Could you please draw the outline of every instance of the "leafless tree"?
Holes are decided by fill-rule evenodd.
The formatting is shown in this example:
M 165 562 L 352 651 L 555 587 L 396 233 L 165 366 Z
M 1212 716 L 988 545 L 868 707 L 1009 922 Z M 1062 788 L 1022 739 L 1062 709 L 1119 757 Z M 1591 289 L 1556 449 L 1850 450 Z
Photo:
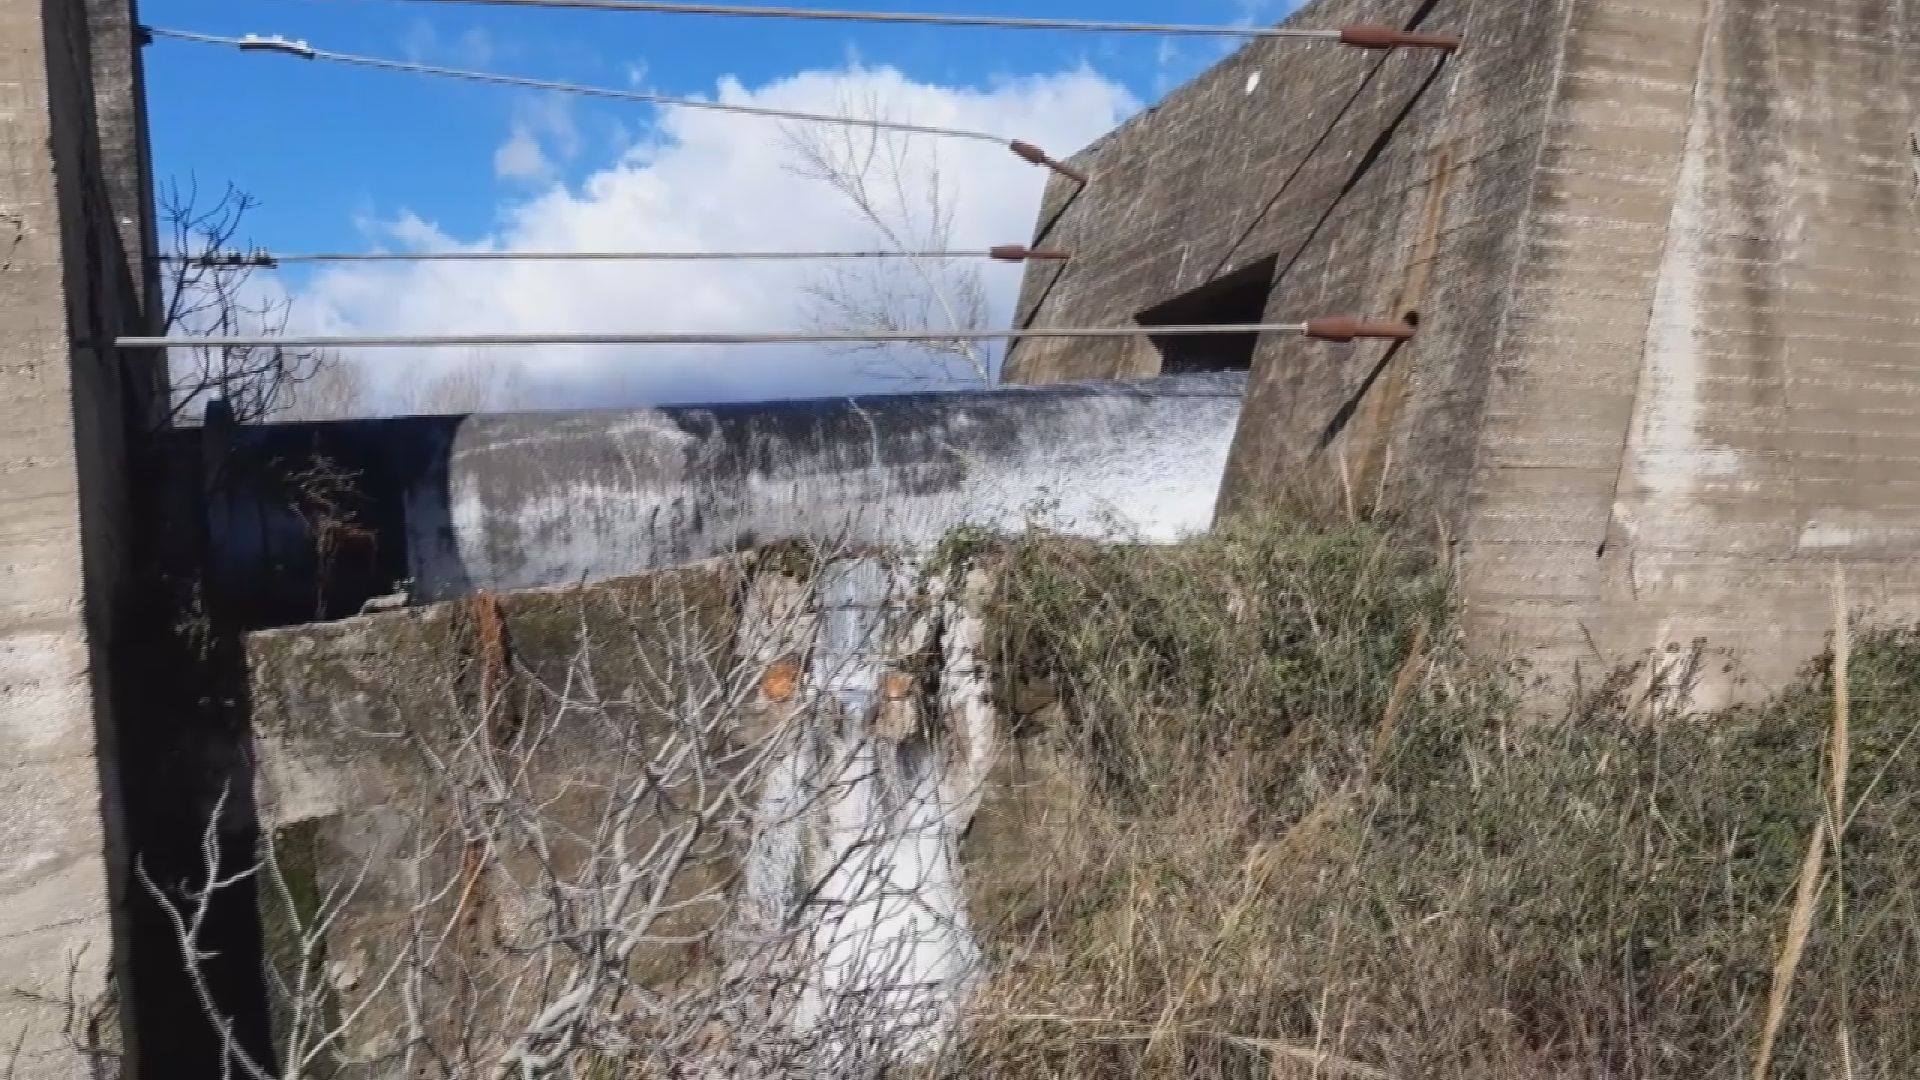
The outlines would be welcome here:
M 325 357 L 315 368 L 311 376 L 300 385 L 298 393 L 283 411 L 276 415 L 275 419 L 312 421 L 346 419 L 368 415 L 375 405 L 362 367 L 341 358 Z
M 951 250 L 957 197 L 946 183 L 937 141 L 896 131 L 850 126 L 794 126 L 787 129 L 794 173 L 824 183 L 840 195 L 887 249 L 899 253 Z M 931 328 L 969 331 L 987 328 L 988 308 L 982 276 L 977 265 L 946 258 L 911 258 L 904 261 L 881 261 L 836 265 L 825 270 L 808 288 L 821 330 L 861 332 Z M 872 372 L 954 387 L 990 385 L 993 379 L 990 357 L 977 342 L 957 338 L 932 340 L 912 346 L 879 345 L 856 348 L 873 357 Z M 888 119 L 886 107 L 877 92 L 849 93 L 845 94 L 836 111 L 863 118 Z
M 158 193 L 158 208 L 166 255 L 162 284 L 165 324 L 170 333 L 205 335 L 275 335 L 286 330 L 292 300 L 256 279 L 264 258 L 246 247 L 243 236 L 247 216 L 259 205 L 253 197 L 230 184 L 212 195 L 192 178 L 166 181 Z M 169 358 L 172 392 L 165 423 L 173 424 L 215 399 L 224 400 L 238 423 L 266 420 L 294 405 L 300 386 L 311 380 L 330 361 L 316 351 L 273 347 L 208 347 L 173 350 Z
M 323 359 L 274 419 L 285 421 L 317 421 L 346 419 L 378 414 L 415 415 L 459 415 L 506 410 L 528 400 L 524 369 L 508 359 L 476 352 L 447 366 L 412 366 L 382 389 L 374 388 L 364 367 L 339 357 Z
M 418 800 L 340 826 L 380 848 L 356 866 L 313 869 L 285 830 L 249 876 L 223 876 L 214 832 L 199 881 L 144 884 L 169 913 L 188 967 L 202 963 L 202 924 L 213 897 L 255 876 L 271 920 L 287 927 L 275 952 L 276 1063 L 246 1054 L 209 992 L 201 997 L 238 1074 L 257 1080 L 321 1077 L 876 1077 L 939 1052 L 974 982 L 978 961 L 957 886 L 956 849 L 998 748 L 980 660 L 979 581 L 930 577 L 889 559 L 845 548 L 806 556 L 806 570 L 759 570 L 739 583 L 737 619 L 716 621 L 667 574 L 649 598 L 622 608 L 632 640 L 581 630 L 571 662 L 541 672 L 510 657 L 497 604 L 484 596 L 470 604 L 471 638 L 461 670 L 408 675 L 445 688 L 444 716 L 381 716 L 388 728 L 343 730 L 366 748 L 350 756 L 426 779 Z
M 512 360 L 495 353 L 475 351 L 456 359 L 449 366 L 415 367 L 401 380 L 393 396 L 394 411 L 416 414 L 467 414 L 503 410 L 526 398 L 524 370 Z
M 472 413 L 505 407 L 521 392 L 521 371 L 492 357 L 474 356 L 449 369 L 416 368 L 382 401 L 377 401 L 363 369 L 339 357 L 321 351 L 272 347 L 175 349 L 171 357 L 172 395 L 166 423 L 176 423 L 217 398 L 226 402 L 236 422 L 344 419 L 380 411 L 410 413 Z M 278 335 L 287 328 L 293 300 L 256 276 L 270 266 L 267 255 L 250 249 L 243 237 L 246 219 L 258 202 L 231 184 L 210 198 L 194 180 L 168 182 L 159 193 L 159 215 L 168 240 L 163 287 L 169 332 L 203 335 Z

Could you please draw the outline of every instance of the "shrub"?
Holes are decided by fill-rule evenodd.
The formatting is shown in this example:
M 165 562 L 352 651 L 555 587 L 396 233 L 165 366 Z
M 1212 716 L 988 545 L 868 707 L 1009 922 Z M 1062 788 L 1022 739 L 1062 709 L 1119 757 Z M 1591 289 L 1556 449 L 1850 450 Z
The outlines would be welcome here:
M 1810 838 L 1829 807 L 1834 662 L 1826 657 L 1773 701 L 1712 715 L 1653 709 L 1619 694 L 1547 717 L 1521 695 L 1521 673 L 1474 663 L 1458 647 L 1444 570 L 1414 542 L 1369 525 L 1330 529 L 1266 519 L 1172 548 L 1100 546 L 1033 537 L 970 547 L 1000 571 L 995 618 L 1003 698 L 1018 720 L 1020 757 L 972 840 L 975 904 L 995 962 L 977 1019 L 951 1066 L 964 1075 L 1652 1080 L 1751 1076 Z M 1772 1077 L 1906 1077 L 1920 1054 L 1920 707 L 1920 629 L 1867 633 L 1853 650 L 1844 840 L 1824 848 L 1819 906 L 1771 1064 Z

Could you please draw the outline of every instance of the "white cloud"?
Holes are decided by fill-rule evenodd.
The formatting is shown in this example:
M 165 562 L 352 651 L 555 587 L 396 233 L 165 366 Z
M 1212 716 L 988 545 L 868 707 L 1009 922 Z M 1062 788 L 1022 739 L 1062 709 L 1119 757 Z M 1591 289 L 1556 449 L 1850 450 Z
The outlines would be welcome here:
M 1239 18 L 1240 24 L 1249 26 L 1272 25 L 1299 8 L 1301 4 L 1300 0 L 1238 0 Z
M 404 55 L 411 61 L 451 64 L 469 67 L 487 67 L 495 60 L 497 51 L 490 35 L 484 29 L 474 28 L 450 37 L 426 19 L 416 19 L 410 23 L 400 42 Z
M 533 182 L 553 179 L 559 165 L 569 162 L 579 153 L 581 140 L 566 99 L 556 96 L 528 99 L 517 108 L 508 140 L 497 149 L 494 158 L 495 175 L 502 180 Z
M 531 130 L 523 126 L 516 126 L 510 138 L 495 151 L 494 168 L 496 176 L 503 179 L 524 180 L 544 179 L 552 174 L 554 167 Z
M 572 185 L 555 184 L 505 199 L 497 227 L 486 236 L 450 237 L 412 213 L 397 214 L 384 231 L 389 244 L 486 250 L 871 250 L 878 239 L 829 185 L 797 175 L 788 130 L 780 123 L 701 110 L 664 110 L 625 155 Z M 821 272 L 810 264 L 738 263 L 451 263 L 347 266 L 321 273 L 303 290 L 296 318 L 320 332 L 768 331 L 806 327 L 817 314 L 806 294 Z M 691 349 L 666 346 L 630 348 L 555 347 L 500 351 L 490 358 L 518 368 L 527 406 L 552 407 L 756 399 L 862 391 L 888 385 L 863 371 L 871 361 L 821 350 L 779 346 Z M 1064 157 L 1104 132 L 1138 107 L 1121 86 L 1087 69 L 1003 81 L 985 89 L 920 84 L 889 68 L 849 67 L 807 72 L 756 89 L 723 80 L 716 95 L 722 100 L 810 111 L 837 112 L 848 100 L 881 102 L 890 117 L 1022 137 Z M 924 140 L 916 149 L 938 156 L 944 188 L 952 193 L 953 243 L 972 248 L 1027 240 L 1047 174 L 982 141 Z M 495 162 L 503 176 L 529 180 L 580 144 L 549 115 L 522 112 Z M 360 359 L 376 386 L 386 388 L 473 361 L 474 357 L 429 351 L 367 353 Z M 988 269 L 990 317 L 1000 326 L 1009 318 L 1020 271 Z

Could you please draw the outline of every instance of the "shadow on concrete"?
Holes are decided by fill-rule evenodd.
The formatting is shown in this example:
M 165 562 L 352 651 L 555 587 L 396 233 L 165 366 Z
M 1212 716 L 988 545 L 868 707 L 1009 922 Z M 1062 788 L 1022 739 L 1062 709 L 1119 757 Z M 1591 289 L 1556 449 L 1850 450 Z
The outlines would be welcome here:
M 1209 276 L 1215 278 L 1230 266 L 1237 253 L 1279 204 L 1306 168 L 1319 154 L 1382 72 L 1393 55 L 1389 52 L 1376 60 L 1350 96 L 1339 107 L 1326 127 L 1236 239 L 1226 249 Z M 1279 272 L 1276 281 L 1283 280 L 1309 248 L 1339 206 L 1377 162 L 1412 111 L 1446 68 L 1448 56 L 1443 54 L 1436 59 L 1433 69 L 1377 138 Z M 1410 31 L 1420 28 L 1441 0 L 1424 0 L 1420 7 L 1405 23 L 1403 28 Z

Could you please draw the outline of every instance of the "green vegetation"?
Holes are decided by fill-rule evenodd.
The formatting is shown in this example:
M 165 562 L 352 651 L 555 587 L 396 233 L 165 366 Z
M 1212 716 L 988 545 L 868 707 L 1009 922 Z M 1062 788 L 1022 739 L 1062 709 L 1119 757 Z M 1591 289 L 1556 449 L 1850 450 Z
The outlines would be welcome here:
M 1001 572 L 995 615 L 1005 700 L 1018 718 L 1019 759 L 972 837 L 973 903 L 996 960 L 991 983 L 954 1067 L 961 1074 L 1003 1077 L 1338 1077 L 1460 1080 L 1754 1078 L 1766 1029 L 1776 1027 L 1769 1077 L 1910 1078 L 1920 1045 L 1920 629 L 1866 632 L 1849 652 L 1851 708 L 1836 707 L 1831 656 L 1771 702 L 1711 715 L 1690 714 L 1617 678 L 1606 693 L 1544 716 L 1518 673 L 1472 662 L 1457 645 L 1445 574 L 1419 544 L 1367 525 L 1326 529 L 1266 520 L 1173 548 L 1096 546 L 1036 537 L 963 547 Z M 1769 1025 L 1769 998 L 1778 977 L 1792 991 L 1778 1025 Z M 1811 843 L 1820 851 L 1810 890 L 1795 904 Z M 1803 957 L 1791 957 L 1796 912 L 1808 931 Z

